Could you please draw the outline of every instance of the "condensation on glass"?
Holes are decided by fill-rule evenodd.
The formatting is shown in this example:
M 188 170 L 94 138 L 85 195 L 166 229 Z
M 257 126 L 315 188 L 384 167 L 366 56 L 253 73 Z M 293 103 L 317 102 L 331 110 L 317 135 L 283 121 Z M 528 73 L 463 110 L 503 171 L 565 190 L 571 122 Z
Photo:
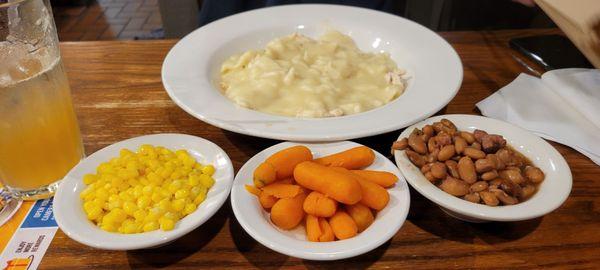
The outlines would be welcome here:
M 15 197 L 23 199 L 37 199 L 51 196 L 66 173 L 81 160 L 84 154 L 77 119 L 73 109 L 69 85 L 61 60 L 58 44 L 58 38 L 49 2 L 42 0 L 30 0 L 12 1 L 0 0 L 0 181 Z

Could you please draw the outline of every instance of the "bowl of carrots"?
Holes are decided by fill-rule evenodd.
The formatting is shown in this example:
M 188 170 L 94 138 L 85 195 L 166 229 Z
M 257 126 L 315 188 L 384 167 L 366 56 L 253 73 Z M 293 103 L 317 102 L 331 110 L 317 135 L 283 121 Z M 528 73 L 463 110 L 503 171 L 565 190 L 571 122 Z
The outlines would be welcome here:
M 295 257 L 312 260 L 334 260 L 352 257 L 371 251 L 393 237 L 405 221 L 410 204 L 410 196 L 407 184 L 397 168 L 389 159 L 367 147 L 353 142 L 344 141 L 331 143 L 300 143 L 284 142 L 266 149 L 251 158 L 240 170 L 236 176 L 231 193 L 232 209 L 241 226 L 257 241 L 277 252 Z

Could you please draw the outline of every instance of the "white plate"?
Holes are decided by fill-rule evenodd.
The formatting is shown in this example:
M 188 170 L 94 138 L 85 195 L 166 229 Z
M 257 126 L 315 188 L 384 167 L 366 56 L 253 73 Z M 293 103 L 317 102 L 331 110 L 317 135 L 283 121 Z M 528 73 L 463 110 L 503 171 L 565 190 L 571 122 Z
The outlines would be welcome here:
M 286 5 L 245 12 L 216 21 L 194 31 L 178 42 L 169 52 L 162 66 L 162 81 L 169 95 L 177 105 L 193 116 L 212 125 L 234 132 L 261 137 L 297 141 L 336 141 L 380 134 L 405 127 L 429 116 L 441 109 L 454 97 L 462 82 L 463 72 L 461 61 L 451 46 L 437 34 L 420 25 L 400 17 L 381 12 L 361 8 L 331 5 Z M 366 112 L 348 116 L 318 119 L 277 116 L 239 107 L 222 95 L 216 86 L 221 63 L 231 55 L 251 49 L 261 49 L 272 39 L 296 32 L 315 38 L 328 29 L 335 29 L 352 37 L 361 50 L 371 52 L 387 51 L 400 68 L 405 68 L 412 77 L 404 94 L 385 106 Z
M 262 244 L 271 249 L 290 256 L 312 260 L 336 260 L 356 256 L 371 251 L 393 237 L 405 221 L 410 205 L 410 195 L 407 184 L 394 164 L 388 159 L 375 151 L 376 157 L 374 163 L 367 169 L 386 171 L 393 173 L 398 176 L 398 181 L 394 187 L 387 189 L 390 194 L 390 200 L 387 206 L 378 213 L 373 224 L 355 237 L 340 241 L 319 243 L 309 242 L 306 238 L 305 229 L 303 224 L 290 231 L 281 230 L 271 223 L 269 213 L 263 210 L 257 198 L 244 189 L 246 184 L 253 184 L 252 177 L 254 169 L 268 157 L 279 150 L 298 144 L 299 143 L 284 142 L 263 150 L 245 163 L 236 176 L 231 193 L 231 201 L 234 214 L 241 225 L 252 237 Z M 315 144 L 301 144 L 310 148 L 315 158 L 342 151 L 361 145 L 353 142 L 343 141 L 342 142 Z
M 515 221 L 531 219 L 544 215 L 558 208 L 567 198 L 571 190 L 572 180 L 570 168 L 558 151 L 548 143 L 532 133 L 508 123 L 490 118 L 472 115 L 442 115 L 427 119 L 404 130 L 399 138 L 408 137 L 413 128 L 421 128 L 427 124 L 431 124 L 445 118 L 453 122 L 459 130 L 470 131 L 480 129 L 490 133 L 502 135 L 513 148 L 523 154 L 545 173 L 545 180 L 541 183 L 537 192 L 532 198 L 516 205 L 492 207 L 486 205 L 472 203 L 453 196 L 446 193 L 428 181 L 416 166 L 410 162 L 404 151 L 395 151 L 396 163 L 405 177 L 412 187 L 424 196 L 437 204 L 450 214 L 460 219 L 473 222 L 492 221 Z
M 72 239 L 78 242 L 95 248 L 111 250 L 128 250 L 155 247 L 172 241 L 190 232 L 208 220 L 222 205 L 229 195 L 234 174 L 232 164 L 228 156 L 220 147 L 209 141 L 198 137 L 181 134 L 157 134 L 133 138 L 116 143 L 100 150 L 89 156 L 72 169 L 63 180 L 54 198 L 54 212 L 56 220 L 61 230 Z M 213 176 L 215 183 L 208 192 L 205 201 L 200 204 L 197 210 L 184 218 L 176 224 L 175 229 L 168 231 L 157 230 L 152 232 L 133 234 L 122 234 L 106 232 L 102 230 L 87 219 L 78 194 L 87 186 L 81 181 L 85 174 L 94 173 L 99 164 L 119 155 L 120 149 L 125 148 L 136 151 L 141 144 L 148 144 L 165 147 L 172 150 L 183 149 L 188 151 L 198 162 L 215 166 L 216 170 Z

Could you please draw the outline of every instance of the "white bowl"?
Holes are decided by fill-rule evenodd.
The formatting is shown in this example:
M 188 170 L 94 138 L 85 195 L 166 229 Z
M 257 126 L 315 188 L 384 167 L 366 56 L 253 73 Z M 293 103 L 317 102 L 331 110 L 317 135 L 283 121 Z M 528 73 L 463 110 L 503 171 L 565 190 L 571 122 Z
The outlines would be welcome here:
M 532 161 L 534 165 L 540 168 L 546 175 L 545 179 L 540 185 L 535 195 L 524 202 L 514 205 L 493 207 L 481 204 L 472 203 L 448 194 L 437 187 L 427 180 L 417 167 L 410 162 L 404 151 L 395 151 L 396 164 L 411 186 L 425 197 L 439 205 L 445 212 L 459 219 L 471 222 L 500 221 L 515 221 L 531 219 L 542 216 L 556 209 L 567 199 L 572 187 L 572 178 L 570 169 L 564 159 L 557 150 L 544 140 L 525 130 L 505 122 L 490 118 L 472 115 L 457 115 L 443 115 L 430 118 L 416 124 L 404 130 L 398 139 L 408 137 L 413 128 L 421 128 L 427 124 L 431 124 L 445 118 L 453 122 L 459 130 L 472 131 L 479 129 L 504 136 L 508 144 Z
M 430 116 L 446 105 L 456 94 L 462 81 L 463 73 L 461 61 L 452 47 L 442 37 L 418 24 L 395 15 L 361 8 L 335 5 L 307 5 L 303 4 L 264 8 L 242 13 L 216 21 L 194 31 L 178 42 L 170 51 L 164 61 L 162 69 L 162 81 L 171 99 L 180 107 L 193 116 L 212 125 L 234 132 L 261 137 L 297 141 L 336 141 L 374 135 L 400 129 Z M 369 52 L 387 51 L 399 67 L 406 69 L 411 77 L 405 93 L 387 105 L 365 112 L 348 116 L 324 118 L 298 118 L 272 115 L 240 107 L 221 94 L 218 87 L 220 65 L 231 55 L 251 49 L 262 49 L 270 40 L 296 32 L 315 38 L 329 29 L 335 29 L 352 37 L 361 50 Z
M 307 241 L 303 223 L 293 230 L 288 231 L 279 229 L 271 223 L 269 213 L 262 208 L 256 197 L 245 190 L 245 185 L 252 184 L 252 176 L 254 169 L 268 157 L 279 150 L 298 144 L 299 143 L 284 142 L 263 150 L 245 163 L 236 176 L 231 193 L 232 209 L 237 219 L 246 232 L 259 242 L 272 250 L 291 256 L 311 260 L 336 260 L 356 256 L 371 251 L 393 237 L 405 221 L 410 205 L 410 194 L 406 183 L 395 165 L 387 158 L 375 151 L 376 157 L 374 163 L 367 169 L 387 171 L 395 174 L 398 178 L 396 185 L 387 189 L 390 194 L 390 200 L 387 206 L 377 214 L 375 221 L 369 228 L 352 238 L 339 241 L 318 243 Z M 310 148 L 315 158 L 349 149 L 361 145 L 353 142 L 344 141 L 340 142 L 315 144 L 301 144 Z
M 104 148 L 87 157 L 72 169 L 62 181 L 54 198 L 54 214 L 59 227 L 67 236 L 78 242 L 98 249 L 115 250 L 129 250 L 155 247 L 172 241 L 188 233 L 201 225 L 211 217 L 222 205 L 228 197 L 234 175 L 232 164 L 228 156 L 220 147 L 209 141 L 195 136 L 180 134 L 156 134 L 127 139 Z M 214 176 L 215 184 L 210 189 L 204 202 L 199 205 L 198 209 L 178 222 L 173 230 L 169 231 L 158 230 L 144 233 L 132 234 L 122 234 L 103 231 L 86 218 L 79 194 L 86 186 L 81 179 L 85 174 L 94 173 L 99 164 L 119 155 L 120 149 L 125 148 L 135 151 L 141 144 L 148 144 L 165 147 L 172 150 L 185 149 L 199 162 L 203 164 L 212 164 L 216 169 Z

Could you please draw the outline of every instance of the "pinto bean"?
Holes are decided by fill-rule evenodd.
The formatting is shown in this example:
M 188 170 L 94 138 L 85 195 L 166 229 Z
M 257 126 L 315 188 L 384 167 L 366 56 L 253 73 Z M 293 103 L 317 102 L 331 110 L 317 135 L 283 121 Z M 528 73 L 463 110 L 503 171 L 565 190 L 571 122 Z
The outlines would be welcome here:
M 416 166 L 420 168 L 421 167 L 426 164 L 425 157 L 411 150 L 407 149 L 405 152 L 410 161 Z
M 438 179 L 442 179 L 446 178 L 447 174 L 446 166 L 445 164 L 440 162 L 435 162 L 437 163 L 433 163 L 430 170 L 433 176 Z
M 507 193 L 512 196 L 519 197 L 522 191 L 522 189 L 519 184 L 517 184 L 507 179 L 502 179 L 502 181 L 498 188 L 501 189 Z
M 440 149 L 436 149 L 433 151 L 426 155 L 426 159 L 428 163 L 429 161 L 430 163 L 438 161 L 437 160 L 437 158 L 440 151 Z
M 463 138 L 459 136 L 455 136 L 457 137 L 454 137 L 454 142 L 455 150 L 457 154 L 461 154 L 468 145 L 466 140 Z
M 463 152 L 465 156 L 468 156 L 473 159 L 482 159 L 486 157 L 486 155 L 483 151 L 470 147 L 466 147 Z
M 536 187 L 533 185 L 529 184 L 522 187 L 522 188 L 520 196 L 521 200 L 525 200 L 529 198 L 536 192 Z
M 438 145 L 438 146 L 443 147 L 443 146 L 452 144 L 452 136 L 446 133 L 440 133 L 433 138 L 435 138 Z
M 504 169 L 505 167 L 504 163 L 501 162 L 501 161 L 496 154 L 487 154 L 486 157 L 486 159 L 490 160 L 494 165 L 494 168 L 500 170 Z
M 434 133 L 434 130 L 432 126 L 430 125 L 425 125 L 422 129 L 423 133 L 429 136 L 430 138 L 433 137 Z
M 505 164 L 506 164 L 512 159 L 511 155 L 512 155 L 509 150 L 505 149 L 501 149 L 496 152 L 496 155 L 500 161 L 501 161 Z
M 473 183 L 470 187 L 470 191 L 473 192 L 478 192 L 486 190 L 488 187 L 488 183 L 484 181 L 480 181 Z
M 433 163 L 428 163 L 426 164 L 420 168 L 420 171 L 424 174 L 430 171 L 431 169 L 431 165 L 432 167 Z
M 470 184 L 471 184 L 477 181 L 477 176 L 474 164 L 471 158 L 465 156 L 460 159 L 458 163 L 458 172 L 460 176 L 461 179 Z
M 498 172 L 496 170 L 492 170 L 485 173 L 481 174 L 480 178 L 485 181 L 489 181 L 498 178 Z
M 431 171 L 428 172 L 424 174 L 424 175 L 426 179 L 433 183 L 434 183 L 439 179 L 437 179 L 432 175 Z
M 440 149 L 438 156 L 437 154 L 437 159 L 440 161 L 445 161 L 451 158 L 455 153 L 455 149 L 454 145 L 450 144 L 451 145 L 446 145 Z
M 436 137 L 432 137 L 428 140 L 427 144 L 428 150 L 429 152 L 433 152 L 434 150 L 439 149 L 439 146 L 435 138 Z
M 542 170 L 537 167 L 531 166 L 527 166 L 524 171 L 526 178 L 530 180 L 533 183 L 539 183 L 543 181 L 545 177 L 543 172 L 542 171 Z
M 499 203 L 499 201 L 495 194 L 491 192 L 487 191 L 481 191 L 483 192 L 479 192 L 479 194 L 484 203 L 489 206 L 497 206 Z
M 427 153 L 427 148 L 425 142 L 424 143 L 422 136 L 421 138 L 422 133 L 420 130 L 416 129 L 409 135 L 408 140 L 408 144 L 411 148 L 414 151 L 420 154 L 424 154 Z
M 452 177 L 448 176 L 442 182 L 439 187 L 447 193 L 448 193 L 454 196 L 462 196 L 466 195 L 469 191 L 469 185 L 463 181 Z
M 432 125 L 433 128 L 436 133 L 438 133 L 442 131 L 444 126 L 441 122 L 434 122 Z
M 494 194 L 499 201 L 506 205 L 513 205 L 519 202 L 517 198 L 510 196 L 503 191 L 499 189 L 490 189 L 490 192 L 494 193 Z
M 403 138 L 399 140 L 394 142 L 393 143 L 391 148 L 393 149 L 391 150 L 403 150 L 407 148 L 408 146 L 408 140 L 407 138 Z
M 476 142 L 481 143 L 482 137 L 488 134 L 488 133 L 482 130 L 476 129 L 475 131 L 474 129 L 473 135 L 475 139 Z
M 489 182 L 488 184 L 490 188 L 497 188 L 502 184 L 504 180 L 501 178 L 497 178 L 495 179 L 494 179 L 490 181 L 487 182 Z
M 520 184 L 524 182 L 526 180 L 525 179 L 521 173 L 520 170 L 510 169 L 507 169 L 500 171 L 499 174 L 500 177 L 511 181 L 515 183 L 516 184 Z
M 460 176 L 458 172 L 458 165 L 456 161 L 452 160 L 447 160 L 446 162 L 445 160 L 445 165 L 446 165 L 451 176 L 455 178 L 460 178 Z
M 475 167 L 477 172 L 479 173 L 483 173 L 488 172 L 495 169 L 493 162 L 486 158 L 482 158 L 475 161 Z
M 480 195 L 477 193 L 471 193 L 464 196 L 463 199 L 474 203 L 479 203 L 480 201 Z
M 477 142 L 474 142 L 474 143 L 470 145 L 470 147 L 478 150 L 481 150 L 482 148 L 481 144 Z
M 459 136 L 466 140 L 468 144 L 471 144 L 475 142 L 475 138 L 472 133 L 464 131 L 461 131 L 459 134 Z

